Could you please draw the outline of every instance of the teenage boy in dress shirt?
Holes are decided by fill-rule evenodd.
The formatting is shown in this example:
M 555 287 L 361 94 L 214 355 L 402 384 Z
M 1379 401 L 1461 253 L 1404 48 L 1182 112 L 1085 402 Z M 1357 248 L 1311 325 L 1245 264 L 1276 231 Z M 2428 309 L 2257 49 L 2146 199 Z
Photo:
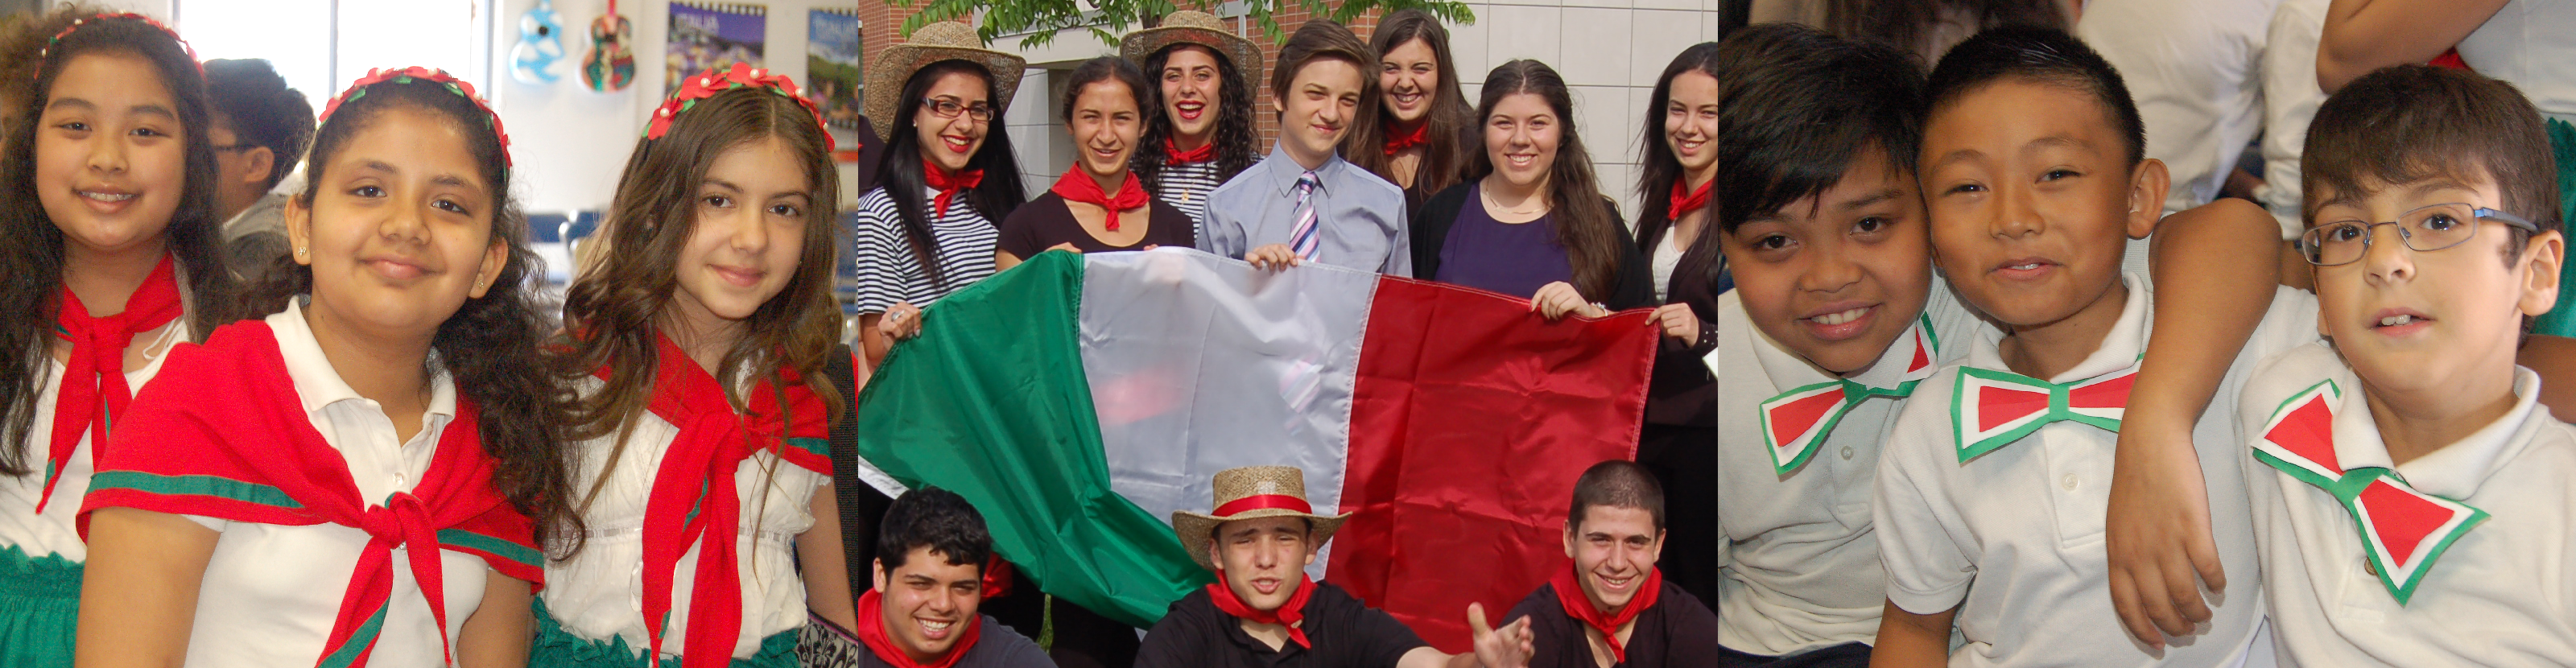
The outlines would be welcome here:
M 1271 154 L 1211 192 L 1197 248 L 1273 270 L 1310 261 L 1399 276 L 1412 275 L 1405 203 L 1401 189 L 1338 156 L 1336 146 L 1354 125 L 1376 118 L 1378 59 L 1368 45 L 1339 23 L 1315 19 L 1300 26 L 1281 50 L 1271 86 L 1282 130 Z

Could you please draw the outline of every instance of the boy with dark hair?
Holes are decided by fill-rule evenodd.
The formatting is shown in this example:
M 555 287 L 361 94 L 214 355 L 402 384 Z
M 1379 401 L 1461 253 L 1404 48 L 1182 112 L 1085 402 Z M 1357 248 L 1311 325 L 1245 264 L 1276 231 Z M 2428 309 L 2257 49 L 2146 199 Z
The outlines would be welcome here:
M 928 485 L 892 500 L 878 534 L 874 587 L 857 601 L 857 637 L 869 653 L 854 659 L 860 667 L 1051 668 L 1055 665 L 1035 643 L 977 611 L 985 595 L 983 568 L 992 561 L 992 539 L 981 516 L 961 495 Z
M 1715 616 L 1702 603 L 1662 577 L 1657 567 L 1665 537 L 1663 492 L 1650 471 L 1635 462 L 1612 460 L 1591 466 L 1576 480 L 1563 540 L 1573 564 L 1512 609 L 1505 620 L 1530 619 L 1534 650 L 1530 668 L 1679 668 L 1713 665 L 1718 657 Z
M 1405 201 L 1399 188 L 1338 156 L 1337 145 L 1356 125 L 1376 118 L 1378 58 L 1365 43 L 1340 23 L 1318 19 L 1302 24 L 1281 49 L 1271 85 L 1281 130 L 1271 154 L 1210 192 L 1197 248 L 1272 269 L 1313 262 L 1400 276 L 1412 276 Z
M 227 220 L 222 229 L 227 261 L 237 272 L 254 271 L 289 253 L 282 220 L 287 193 L 273 191 L 301 163 L 316 128 L 313 109 L 302 93 L 287 86 L 268 61 L 257 59 L 218 59 L 203 63 L 212 115 L 208 135 L 217 157 L 216 201 L 218 215 Z
M 2257 644 L 2262 604 L 2246 579 L 2225 588 L 2203 634 L 2179 638 L 2162 648 L 2126 641 L 2109 592 L 2104 534 L 2115 450 L 2153 329 L 2203 328 L 2199 309 L 2189 319 L 2156 321 L 2155 293 L 2146 276 L 2121 271 L 2129 240 L 2155 231 L 2169 184 L 2163 163 L 2143 156 L 2143 127 L 2116 70 L 2079 40 L 2052 29 L 2004 27 L 1975 36 L 1947 53 L 1929 77 L 1922 174 L 1935 258 L 1961 298 L 2001 327 L 1960 343 L 1966 358 L 1929 377 L 1897 418 L 1877 475 L 1874 514 L 1887 575 L 1885 616 L 1878 633 L 1873 666 L 2224 666 L 2268 664 L 2268 644 Z M 2232 572 L 2252 574 L 2254 556 L 2229 405 L 2256 359 L 2314 340 L 2314 307 L 2306 294 L 2264 282 L 2232 286 L 2238 293 L 2271 293 L 2270 306 L 2223 379 L 2189 431 L 2207 485 L 2219 559 Z M 2275 269 L 2277 227 L 2259 207 L 2239 201 L 2211 206 L 2247 220 L 2237 262 L 2264 270 Z M 1966 643 L 1951 652 L 1953 626 Z
M 1939 365 L 1960 359 L 1982 326 L 1934 272 L 1915 171 L 1924 105 L 1923 77 L 1909 56 L 1885 45 L 1839 39 L 1808 28 L 1784 24 L 1749 27 L 1720 44 L 1721 93 L 1717 235 L 1737 288 L 1718 299 L 1718 380 L 1720 571 L 1719 666 L 1857 666 L 1868 662 L 1888 590 L 1870 508 L 1881 450 L 1894 418 Z M 2175 404 L 2205 402 L 2214 386 L 2189 383 L 2191 370 L 2223 367 L 2261 306 L 2221 297 L 2248 282 L 2272 283 L 2276 250 L 2233 242 L 2246 236 L 2277 241 L 2277 225 L 2257 209 L 2194 211 L 2163 224 L 2163 243 L 2190 250 L 2170 281 L 2176 298 L 2207 301 L 2207 308 L 2173 317 L 2201 328 L 2196 341 L 2158 342 L 2163 384 L 2143 385 L 2139 395 Z
M 2540 115 L 2512 86 L 2464 71 L 2401 65 L 2358 78 L 2319 106 L 2303 154 L 2305 230 L 2299 251 L 2313 267 L 2323 341 L 2267 359 L 2241 397 L 2238 416 L 2252 446 L 2243 450 L 2266 601 L 2283 666 L 2576 665 L 2576 487 L 2576 430 L 2537 404 L 2541 377 L 2513 360 L 2532 318 L 2549 311 L 2557 298 L 2565 245 L 2552 158 Z

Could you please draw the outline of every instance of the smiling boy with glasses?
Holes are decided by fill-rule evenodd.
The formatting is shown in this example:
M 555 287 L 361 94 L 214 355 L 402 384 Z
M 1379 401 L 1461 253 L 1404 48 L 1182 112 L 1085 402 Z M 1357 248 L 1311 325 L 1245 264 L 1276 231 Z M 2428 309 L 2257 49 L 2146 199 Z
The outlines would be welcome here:
M 2406 65 L 2366 75 L 2323 103 L 2311 126 L 2303 159 L 2308 227 L 2300 251 L 2313 266 L 2324 341 L 2270 359 L 2241 396 L 2240 416 L 2249 438 L 2247 474 L 2265 593 L 2282 665 L 2576 665 L 2576 486 L 2576 430 L 2536 405 L 2541 379 L 2514 359 L 2531 321 L 2555 303 L 2564 251 L 2555 174 L 2541 119 L 2524 97 L 2507 84 L 2460 71 Z

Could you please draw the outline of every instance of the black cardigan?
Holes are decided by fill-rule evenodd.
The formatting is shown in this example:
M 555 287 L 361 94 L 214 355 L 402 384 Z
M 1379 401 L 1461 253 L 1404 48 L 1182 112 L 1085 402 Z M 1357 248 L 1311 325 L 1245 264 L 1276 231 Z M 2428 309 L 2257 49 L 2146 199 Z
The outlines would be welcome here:
M 1409 229 L 1414 278 L 1434 281 L 1440 265 L 1440 254 L 1449 232 L 1474 189 L 1477 181 L 1471 180 L 1451 187 L 1434 195 L 1423 204 L 1420 215 L 1412 220 Z M 1613 311 L 1655 306 L 1652 270 L 1613 203 L 1610 207 L 1619 250 L 1615 282 L 1610 294 L 1600 302 Z

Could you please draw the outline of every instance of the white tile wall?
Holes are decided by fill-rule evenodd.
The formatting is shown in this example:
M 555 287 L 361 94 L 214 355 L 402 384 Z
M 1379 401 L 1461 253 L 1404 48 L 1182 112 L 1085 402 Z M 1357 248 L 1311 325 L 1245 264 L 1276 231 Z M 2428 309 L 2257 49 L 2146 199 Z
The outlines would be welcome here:
M 1562 8 L 1551 6 L 1499 5 L 1493 7 L 1489 16 L 1491 24 L 1465 27 L 1469 29 L 1483 28 L 1489 30 L 1488 67 L 1497 66 L 1515 58 L 1532 58 L 1557 66 L 1566 34 L 1562 29 Z
M 1547 61 L 1561 73 L 1571 86 L 1618 86 L 1631 84 L 1631 37 L 1630 14 L 1653 14 L 1624 9 L 1566 8 L 1561 10 L 1564 28 L 1560 60 Z

